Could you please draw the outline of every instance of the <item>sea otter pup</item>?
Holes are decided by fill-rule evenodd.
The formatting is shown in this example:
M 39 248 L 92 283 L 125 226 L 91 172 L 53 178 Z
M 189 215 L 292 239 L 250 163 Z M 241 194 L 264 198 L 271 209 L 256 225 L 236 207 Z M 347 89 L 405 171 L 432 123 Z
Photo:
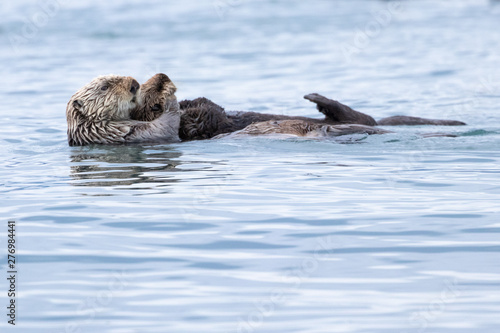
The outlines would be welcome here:
M 144 142 L 180 142 L 178 133 L 180 118 L 179 106 L 175 95 L 176 87 L 165 74 L 157 74 L 145 83 L 148 88 L 141 92 L 139 83 L 131 77 L 111 75 L 101 76 L 96 78 L 76 92 L 71 98 L 67 106 L 66 113 L 68 128 L 68 142 L 70 146 L 79 146 L 91 144 L 118 144 Z M 154 121 L 139 121 L 131 119 L 131 113 L 148 106 L 148 111 L 161 107 L 161 111 Z M 150 106 L 150 97 L 153 90 L 157 105 Z
M 317 131 L 321 126 L 330 125 L 339 125 L 339 121 L 326 117 L 323 119 L 317 119 L 298 116 L 291 116 L 239 111 L 231 111 L 227 112 L 220 106 L 203 97 L 192 100 L 180 101 L 180 107 L 182 112 L 180 126 L 179 135 L 182 141 L 207 139 L 242 130 L 253 124 L 258 124 L 261 126 L 254 126 L 251 130 L 242 132 L 253 135 L 257 135 L 258 129 L 262 129 L 262 134 L 272 129 L 278 131 L 274 133 L 298 135 L 303 132 L 309 136 L 321 136 L 320 133 L 308 133 Z M 360 114 L 358 124 L 372 125 L 376 122 L 369 116 Z M 268 129 L 264 130 L 266 123 L 271 124 Z M 301 126 L 301 130 L 296 129 Z
M 193 100 L 185 100 L 180 102 L 181 116 L 179 132 L 179 136 L 183 141 L 208 139 L 239 131 L 238 135 L 246 134 L 250 135 L 267 134 L 288 134 L 296 136 L 321 137 L 325 136 L 336 136 L 356 133 L 379 134 L 390 132 L 380 129 L 367 127 L 377 124 L 372 117 L 350 109 L 336 111 L 336 118 L 327 116 L 323 119 L 318 119 L 296 116 L 290 116 L 238 111 L 227 112 L 220 106 L 203 97 Z M 149 106 L 138 107 L 131 115 L 132 119 L 144 121 L 152 121 L 161 115 L 161 107 L 155 103 L 161 96 L 160 92 L 149 89 L 150 93 L 140 94 L 149 97 Z M 147 82 L 140 87 L 144 93 L 147 89 Z M 356 126 L 352 124 L 367 125 L 365 126 Z M 339 126 L 339 124 L 350 124 L 349 126 L 345 125 Z M 339 103 L 342 107 L 349 108 Z M 157 108 L 151 108 L 154 104 Z
M 391 132 L 373 126 L 377 123 L 372 117 L 350 109 L 343 112 L 340 110 L 337 114 L 335 119 L 327 116 L 323 119 L 318 119 L 296 116 L 290 116 L 238 111 L 225 112 L 223 108 L 205 98 L 198 98 L 192 101 L 185 100 L 179 103 L 182 111 L 179 136 L 183 140 L 195 140 L 225 137 L 229 135 L 233 137 L 248 135 L 252 136 L 273 134 L 315 138 L 338 136 L 360 133 L 369 134 L 382 134 Z
M 389 133 L 389 131 L 372 127 L 378 125 L 465 125 L 461 122 L 444 120 L 436 120 L 403 116 L 396 116 L 383 119 L 377 123 L 372 117 L 363 113 L 356 111 L 345 105 L 317 94 L 310 94 L 303 97 L 317 104 L 318 110 L 325 115 L 325 119 L 316 119 L 304 117 L 267 114 L 252 112 L 225 112 L 224 108 L 203 97 L 192 100 L 185 100 L 180 102 L 181 116 L 179 132 L 179 136 L 183 141 L 209 139 L 215 137 L 219 138 L 230 133 L 237 135 L 284 134 L 312 137 L 337 136 L 356 133 L 376 134 Z M 132 119 L 151 121 L 158 117 L 161 113 L 160 105 L 154 104 L 162 95 L 152 89 L 150 94 L 144 94 L 149 97 L 151 107 L 138 108 L 132 115 Z M 147 83 L 142 86 L 142 91 L 146 90 Z M 157 108 L 151 108 L 153 104 Z
M 384 126 L 397 125 L 443 125 L 450 126 L 467 125 L 463 122 L 452 120 L 442 120 L 403 116 L 393 116 L 377 121 L 367 114 L 354 110 L 348 106 L 336 101 L 317 94 L 310 94 L 303 97 L 317 104 L 317 109 L 325 115 L 325 119 L 317 119 L 304 117 L 267 114 L 252 112 L 225 112 L 223 108 L 205 98 L 199 98 L 192 101 L 184 101 L 180 102 L 182 113 L 181 117 L 180 138 L 184 140 L 190 140 L 205 139 L 214 137 L 221 138 L 223 134 L 234 133 L 234 136 L 243 135 L 288 134 L 296 136 L 315 137 L 326 137 L 347 135 L 356 133 L 373 134 L 382 134 L 391 132 L 374 126 L 380 125 Z M 429 136 L 451 136 L 447 134 L 433 134 Z
M 225 134 L 237 132 L 250 135 L 269 134 L 289 134 L 299 136 L 319 137 L 324 136 L 334 136 L 357 133 L 378 134 L 390 132 L 385 130 L 368 128 L 379 125 L 466 125 L 462 122 L 449 120 L 437 120 L 404 116 L 397 116 L 385 118 L 378 122 L 370 116 L 354 110 L 348 106 L 336 101 L 327 98 L 318 94 L 310 94 L 303 97 L 317 104 L 317 109 L 325 115 L 325 119 L 318 119 L 295 116 L 290 116 L 238 111 L 226 112 L 222 107 L 203 97 L 192 100 L 185 100 L 180 102 L 181 115 L 179 131 L 179 136 L 182 141 L 209 139 L 216 137 L 221 137 Z M 132 119 L 144 121 L 152 121 L 162 114 L 161 103 L 157 103 L 162 97 L 161 93 L 157 90 L 147 88 L 148 83 L 141 85 L 141 90 L 149 92 L 140 94 L 149 99 L 148 106 L 139 107 L 131 115 Z

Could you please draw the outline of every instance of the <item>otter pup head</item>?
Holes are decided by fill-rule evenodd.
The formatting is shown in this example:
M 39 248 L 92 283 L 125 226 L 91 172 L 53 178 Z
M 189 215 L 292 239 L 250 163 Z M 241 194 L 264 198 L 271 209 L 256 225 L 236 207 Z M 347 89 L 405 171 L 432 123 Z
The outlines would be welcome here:
M 76 92 L 69 101 L 66 112 L 69 125 L 77 119 L 79 123 L 86 122 L 114 121 L 130 119 L 130 112 L 137 107 L 140 85 L 134 78 L 114 75 L 98 76 Z
M 179 107 L 175 93 L 177 89 L 173 82 L 169 78 L 168 76 L 162 73 L 158 73 L 148 80 L 148 81 L 141 85 L 140 101 L 140 105 L 130 113 L 131 119 L 143 121 L 152 121 L 159 117 L 163 112 L 174 111 L 178 111 Z

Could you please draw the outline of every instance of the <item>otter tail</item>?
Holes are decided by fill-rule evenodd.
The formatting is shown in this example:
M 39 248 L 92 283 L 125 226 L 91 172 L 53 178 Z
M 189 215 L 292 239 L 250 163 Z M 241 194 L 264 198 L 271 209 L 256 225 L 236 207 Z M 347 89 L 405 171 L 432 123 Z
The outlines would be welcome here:
M 462 126 L 467 124 L 461 121 L 451 120 L 429 119 L 417 117 L 403 116 L 393 116 L 391 117 L 384 118 L 378 121 L 378 125 L 385 126 L 393 126 L 404 125 L 408 126 L 423 125 L 430 125 L 451 126 Z

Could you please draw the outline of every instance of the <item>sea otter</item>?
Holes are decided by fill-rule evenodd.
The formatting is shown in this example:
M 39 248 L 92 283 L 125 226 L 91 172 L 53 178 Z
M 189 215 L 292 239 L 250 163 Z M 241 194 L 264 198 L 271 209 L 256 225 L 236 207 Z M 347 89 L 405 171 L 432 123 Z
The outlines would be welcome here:
M 304 117 L 279 115 L 239 111 L 226 112 L 222 107 L 203 97 L 192 100 L 185 100 L 180 102 L 181 116 L 179 132 L 179 136 L 183 141 L 219 138 L 229 133 L 241 135 L 286 134 L 311 137 L 337 136 L 356 133 L 377 134 L 389 133 L 389 131 L 374 127 L 378 125 L 466 125 L 458 121 L 426 119 L 414 117 L 400 116 L 385 118 L 377 122 L 370 116 L 354 110 L 348 106 L 317 94 L 310 94 L 303 97 L 317 104 L 318 110 L 325 115 L 325 119 L 317 119 Z M 155 91 L 149 94 L 150 105 L 156 105 L 156 108 L 148 107 L 139 108 L 132 116 L 133 119 L 151 121 L 158 117 L 161 113 L 160 105 L 154 102 L 162 96 Z M 142 86 L 142 90 L 146 90 L 147 83 Z
M 240 131 L 239 134 L 257 135 L 262 134 L 288 134 L 296 136 L 321 137 L 326 135 L 340 135 L 349 134 L 353 131 L 364 132 L 368 134 L 376 134 L 389 133 L 381 129 L 366 128 L 376 124 L 372 117 L 352 110 L 349 121 L 342 122 L 327 116 L 323 119 L 319 119 L 297 116 L 291 116 L 239 111 L 233 111 L 225 112 L 223 108 L 204 97 L 191 100 L 180 101 L 181 117 L 179 136 L 184 141 L 206 139 L 216 137 L 220 138 L 224 134 Z M 354 127 L 342 126 L 335 129 L 330 126 L 336 126 L 340 124 L 354 124 L 367 125 Z M 352 121 L 353 115 L 357 117 L 356 121 Z M 340 113 L 337 117 L 343 117 Z
M 92 144 L 117 144 L 155 142 L 160 143 L 207 139 L 224 136 L 224 134 L 246 135 L 285 134 L 296 136 L 315 137 L 337 136 L 356 133 L 375 134 L 389 133 L 389 131 L 374 127 L 378 124 L 383 125 L 420 125 L 424 124 L 441 125 L 465 125 L 458 121 L 438 120 L 402 116 L 390 117 L 377 122 L 370 116 L 352 109 L 345 105 L 317 94 L 306 95 L 305 98 L 317 104 L 317 109 L 325 115 L 325 119 L 319 119 L 247 112 L 225 112 L 223 108 L 205 98 L 200 98 L 190 101 L 186 100 L 178 103 L 175 95 L 176 87 L 166 74 L 158 73 L 141 86 L 134 78 L 112 75 L 102 76 L 93 80 L 72 96 L 66 110 L 68 125 L 68 143 L 73 146 Z
M 141 91 L 139 83 L 131 77 L 112 75 L 101 76 L 94 79 L 75 93 L 71 98 L 66 108 L 68 142 L 70 146 L 79 146 L 91 144 L 117 144 L 147 142 L 180 142 L 178 133 L 180 118 L 179 106 L 175 95 L 176 87 L 165 74 L 160 74 L 153 77 L 144 84 L 147 89 Z M 155 104 L 161 104 L 161 112 L 150 121 L 140 121 L 131 119 L 131 113 L 143 112 L 142 108 L 148 107 L 148 112 L 160 106 L 150 105 L 152 94 L 155 98 Z
M 372 117 L 353 110 L 349 112 L 338 112 L 337 118 L 333 119 L 327 116 L 323 119 L 318 119 L 296 116 L 290 116 L 238 111 L 227 112 L 220 106 L 202 96 L 194 100 L 185 100 L 180 102 L 181 115 L 179 131 L 179 136 L 182 141 L 199 140 L 214 138 L 218 138 L 230 133 L 254 135 L 265 134 L 287 134 L 295 136 L 320 137 L 329 136 L 337 136 L 355 133 L 380 134 L 389 133 L 389 131 L 373 127 L 376 123 Z M 157 118 L 162 114 L 161 91 L 148 88 L 149 81 L 141 86 L 141 96 L 148 102 L 132 111 L 130 118 L 141 121 L 151 121 Z M 355 127 L 352 123 L 360 124 Z M 156 76 L 165 74 L 156 74 Z

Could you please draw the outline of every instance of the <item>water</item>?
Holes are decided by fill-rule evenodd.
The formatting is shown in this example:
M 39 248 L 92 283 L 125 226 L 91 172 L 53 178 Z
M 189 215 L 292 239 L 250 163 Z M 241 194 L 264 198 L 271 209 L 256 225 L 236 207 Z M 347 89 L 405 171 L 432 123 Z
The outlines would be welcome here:
M 496 1 L 204 1 L 142 1 L 139 5 L 113 1 L 66 1 L 42 11 L 40 3 L 25 0 L 1 3 L 1 78 L 0 168 L 2 229 L 1 234 L 2 271 L 6 271 L 6 220 L 17 220 L 19 260 L 17 328 L 7 324 L 2 313 L 1 332 L 326 332 L 498 332 L 500 304 L 499 279 L 500 127 L 499 122 L 500 4 Z M 254 138 L 124 147 L 67 147 L 64 108 L 71 95 L 96 75 L 111 73 L 135 76 L 141 83 L 156 72 L 166 72 L 178 86 L 178 99 L 205 96 L 230 109 L 319 117 L 312 104 L 301 97 L 314 91 L 346 103 L 377 118 L 400 114 L 467 121 L 468 127 L 442 128 L 397 128 L 396 133 L 371 137 L 355 136 L 336 141 Z M 439 131 L 459 135 L 424 139 L 418 134 Z M 8 302 L 5 278 L 0 284 L 3 313 Z

